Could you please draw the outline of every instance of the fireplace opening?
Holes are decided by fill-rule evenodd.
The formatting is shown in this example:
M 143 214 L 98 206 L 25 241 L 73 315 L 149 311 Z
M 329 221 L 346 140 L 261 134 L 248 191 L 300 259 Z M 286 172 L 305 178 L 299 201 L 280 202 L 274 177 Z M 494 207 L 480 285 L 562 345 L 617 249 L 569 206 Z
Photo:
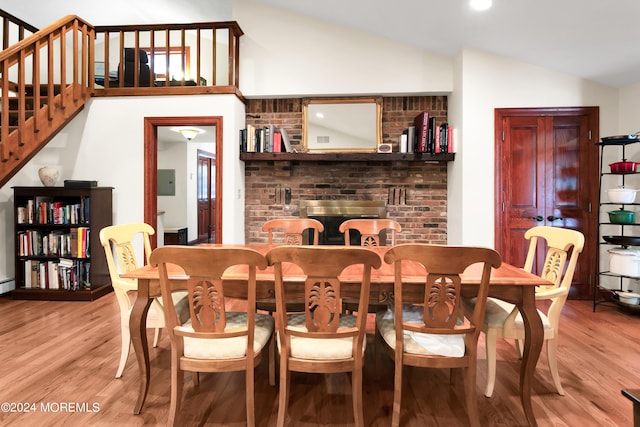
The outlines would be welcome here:
M 360 218 L 386 218 L 386 203 L 382 201 L 329 200 L 301 200 L 300 205 L 300 217 L 307 217 L 315 219 L 321 222 L 324 226 L 324 232 L 319 235 L 319 244 L 326 245 L 344 245 L 344 236 L 339 230 L 340 224 L 346 220 Z M 352 245 L 359 246 L 361 237 L 358 232 L 352 232 L 350 236 L 350 241 Z M 308 243 L 313 241 L 312 233 L 308 238 Z M 381 244 L 383 244 L 384 236 L 381 236 Z

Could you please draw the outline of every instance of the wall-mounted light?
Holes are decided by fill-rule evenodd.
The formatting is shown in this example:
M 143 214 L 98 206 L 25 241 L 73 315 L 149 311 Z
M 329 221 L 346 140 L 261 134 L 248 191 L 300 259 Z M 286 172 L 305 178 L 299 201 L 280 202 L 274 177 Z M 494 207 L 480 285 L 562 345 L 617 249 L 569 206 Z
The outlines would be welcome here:
M 198 135 L 206 132 L 202 129 L 191 127 L 179 127 L 177 128 L 171 128 L 172 131 L 178 132 L 184 136 L 188 141 L 190 141 Z
M 492 5 L 492 0 L 471 0 L 470 3 L 471 8 L 475 10 L 482 11 L 489 9 Z

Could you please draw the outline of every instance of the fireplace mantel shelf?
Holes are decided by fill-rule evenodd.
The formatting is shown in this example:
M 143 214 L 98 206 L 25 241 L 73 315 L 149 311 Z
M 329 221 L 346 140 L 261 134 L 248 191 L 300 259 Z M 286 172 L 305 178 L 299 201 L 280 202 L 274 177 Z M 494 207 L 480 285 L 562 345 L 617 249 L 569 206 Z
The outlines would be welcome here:
M 431 162 L 448 162 L 455 160 L 455 153 L 440 153 L 436 154 L 420 153 L 350 153 L 346 152 L 334 153 L 265 153 L 242 152 L 240 155 L 240 160 L 247 161 L 345 161 L 405 161 L 420 162 L 424 161 Z

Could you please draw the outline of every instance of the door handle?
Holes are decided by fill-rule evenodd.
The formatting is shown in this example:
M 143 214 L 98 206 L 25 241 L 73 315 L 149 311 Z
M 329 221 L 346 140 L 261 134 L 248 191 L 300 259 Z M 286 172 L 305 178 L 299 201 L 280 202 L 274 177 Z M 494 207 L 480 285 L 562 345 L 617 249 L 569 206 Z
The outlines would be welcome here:
M 563 220 L 563 218 L 561 217 L 556 217 L 552 215 L 548 216 L 547 219 L 548 221 Z
M 544 217 L 540 215 L 536 215 L 538 216 L 531 217 L 529 218 L 534 220 L 540 222 L 544 220 Z

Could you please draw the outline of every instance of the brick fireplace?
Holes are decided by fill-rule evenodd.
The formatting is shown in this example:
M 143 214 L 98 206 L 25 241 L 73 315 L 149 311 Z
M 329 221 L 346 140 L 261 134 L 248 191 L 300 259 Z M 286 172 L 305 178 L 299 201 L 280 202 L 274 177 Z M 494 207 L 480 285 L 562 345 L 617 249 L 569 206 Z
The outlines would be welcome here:
M 397 235 L 397 243 L 416 242 L 447 244 L 447 164 L 415 161 L 367 161 L 245 161 L 245 238 L 247 243 L 266 243 L 268 235 L 260 230 L 262 225 L 267 219 L 287 217 L 299 217 L 303 201 L 332 200 L 376 202 L 385 206 L 385 217 L 399 221 L 403 231 Z M 392 143 L 396 152 L 399 136 L 418 113 L 425 110 L 438 117 L 439 122 L 446 122 L 446 96 L 426 96 L 422 97 L 383 97 L 383 142 Z M 247 100 L 247 123 L 256 126 L 273 125 L 286 128 L 294 145 L 300 143 L 302 124 L 301 99 L 275 99 L 271 100 Z

